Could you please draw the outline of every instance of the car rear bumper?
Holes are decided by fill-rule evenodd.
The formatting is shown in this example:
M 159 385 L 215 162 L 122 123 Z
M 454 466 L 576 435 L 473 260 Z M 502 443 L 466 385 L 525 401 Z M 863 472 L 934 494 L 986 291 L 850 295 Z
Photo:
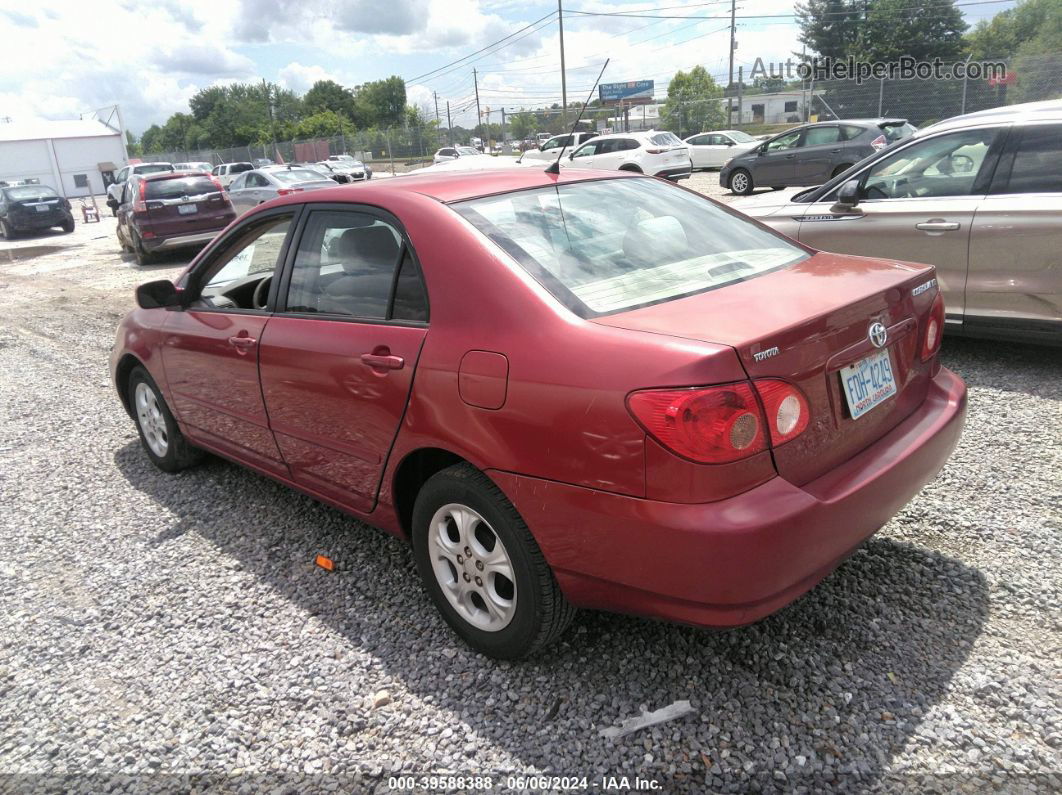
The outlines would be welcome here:
M 22 213 L 8 215 L 7 220 L 12 229 L 18 231 L 26 231 L 49 228 L 73 222 L 73 217 L 71 213 L 64 211 L 34 214 Z
M 692 171 L 692 164 L 689 165 L 669 168 L 656 172 L 653 176 L 675 181 L 690 178 Z
M 645 615 L 696 625 L 721 627 L 745 625 L 771 614 L 810 590 L 900 509 L 940 470 L 960 438 L 966 407 L 966 388 L 961 379 L 943 367 L 932 381 L 927 398 L 917 411 L 884 437 L 842 465 L 800 488 L 778 476 L 740 495 L 710 504 L 680 504 L 646 500 L 496 471 L 490 473 L 527 522 L 570 602 L 579 606 Z
M 155 238 L 141 238 L 141 244 L 145 250 L 151 252 L 173 250 L 181 248 L 204 245 L 212 240 L 225 226 L 217 229 L 183 235 Z

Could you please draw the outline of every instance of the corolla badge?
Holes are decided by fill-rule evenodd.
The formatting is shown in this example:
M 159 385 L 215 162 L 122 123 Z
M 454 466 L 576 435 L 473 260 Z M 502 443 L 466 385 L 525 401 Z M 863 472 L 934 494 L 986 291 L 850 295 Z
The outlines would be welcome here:
M 873 322 L 868 329 L 868 337 L 871 343 L 877 348 L 883 347 L 887 341 L 887 328 L 880 322 Z

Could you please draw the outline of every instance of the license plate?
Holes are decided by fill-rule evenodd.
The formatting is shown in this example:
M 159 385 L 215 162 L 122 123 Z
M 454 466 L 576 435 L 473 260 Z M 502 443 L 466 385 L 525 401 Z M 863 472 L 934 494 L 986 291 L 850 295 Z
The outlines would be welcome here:
M 193 214 L 197 212 L 198 208 L 197 204 L 182 204 L 178 206 L 178 213 L 186 215 L 189 214 Z
M 891 359 L 887 349 L 873 354 L 841 370 L 840 375 L 851 417 L 856 419 L 897 393 L 896 386 L 891 365 Z
M 39 212 L 48 212 L 50 209 L 50 207 L 46 205 L 36 205 L 36 211 Z

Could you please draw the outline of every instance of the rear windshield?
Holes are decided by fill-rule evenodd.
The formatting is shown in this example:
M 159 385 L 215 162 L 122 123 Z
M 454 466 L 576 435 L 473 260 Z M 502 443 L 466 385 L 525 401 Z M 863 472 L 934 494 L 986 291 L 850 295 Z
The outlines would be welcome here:
M 892 142 L 904 139 L 916 132 L 917 128 L 906 122 L 899 124 L 882 124 L 880 126 L 887 140 Z
M 6 193 L 10 200 L 17 201 L 32 199 L 46 199 L 57 198 L 57 194 L 51 187 L 32 185 L 7 188 Z
M 673 133 L 669 132 L 660 132 L 649 137 L 653 144 L 664 146 L 685 145 L 684 142 Z
M 234 174 L 249 171 L 254 169 L 253 165 L 249 163 L 237 163 L 229 165 L 229 174 Z
M 477 155 L 481 154 L 478 150 L 470 147 L 457 147 L 457 150 L 460 155 L 468 156 L 471 155 Z
M 708 200 L 664 182 L 646 179 L 606 179 L 515 192 L 454 203 L 453 207 L 578 315 L 590 317 L 670 300 L 755 277 L 806 258 L 805 250 L 720 208 Z
M 187 177 L 146 181 L 145 199 L 167 199 L 200 195 L 219 191 L 218 187 L 209 177 L 203 176 Z
M 307 169 L 289 169 L 291 170 L 278 171 L 272 172 L 272 176 L 282 183 L 290 183 L 310 181 L 318 181 L 328 179 L 326 175 Z

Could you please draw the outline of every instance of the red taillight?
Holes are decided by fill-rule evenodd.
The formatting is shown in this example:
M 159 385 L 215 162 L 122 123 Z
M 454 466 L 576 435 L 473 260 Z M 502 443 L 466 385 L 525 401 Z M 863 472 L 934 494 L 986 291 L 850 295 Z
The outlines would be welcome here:
M 870 142 L 870 146 L 876 151 L 880 150 L 888 145 L 888 142 L 885 135 L 880 135 L 874 139 Z
M 924 332 L 920 359 L 924 362 L 930 359 L 939 350 L 942 339 L 945 313 L 943 297 L 938 293 L 929 313 Z
M 138 194 L 133 203 L 133 208 L 134 212 L 146 212 L 147 210 L 145 197 L 146 191 L 146 182 L 140 180 Z
M 796 437 L 807 428 L 810 418 L 810 409 L 807 400 L 801 391 L 787 382 L 769 379 L 760 379 L 753 382 L 762 400 L 772 446 L 776 447 Z
M 299 192 L 301 192 L 305 189 L 301 188 L 280 188 L 277 192 L 280 196 L 288 195 Z
M 747 382 L 703 388 L 663 390 L 645 390 L 632 393 L 628 398 L 629 409 L 646 431 L 667 448 L 684 457 L 702 463 L 720 464 L 739 460 L 763 451 L 767 447 L 760 408 L 751 386 Z
M 219 192 L 224 192 L 224 188 L 217 177 L 212 175 L 208 175 L 210 179 Z

